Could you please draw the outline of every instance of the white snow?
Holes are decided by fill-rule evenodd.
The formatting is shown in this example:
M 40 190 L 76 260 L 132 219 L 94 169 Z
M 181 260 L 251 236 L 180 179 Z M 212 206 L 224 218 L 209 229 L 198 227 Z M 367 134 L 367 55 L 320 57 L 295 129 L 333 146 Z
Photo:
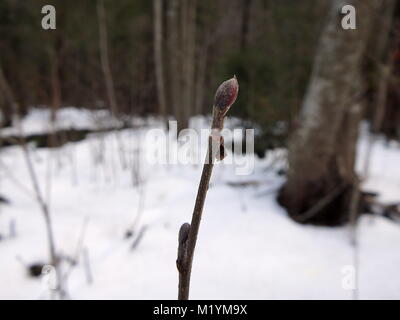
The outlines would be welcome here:
M 105 129 L 121 125 L 118 120 L 112 117 L 107 110 L 94 110 L 96 111 L 80 108 L 69 107 L 58 110 L 54 126 L 59 130 L 82 129 Z M 51 125 L 50 118 L 51 120 L 51 113 L 49 109 L 39 108 L 31 108 L 28 113 L 21 121 L 22 130 L 25 135 L 32 134 L 42 134 L 50 131 Z M 6 128 L 0 130 L 1 135 L 5 136 L 16 135 L 20 135 L 15 124 L 18 119 L 13 119 L 14 126 Z
M 131 170 L 122 170 L 115 133 L 111 132 L 105 135 L 93 134 L 83 141 L 66 145 L 59 149 L 31 149 L 42 192 L 49 201 L 55 230 L 57 248 L 65 255 L 75 256 L 84 223 L 88 219 L 83 245 L 87 248 L 94 281 L 88 285 L 81 253 L 79 263 L 72 271 L 68 281 L 68 292 L 71 299 L 176 299 L 178 274 L 175 266 L 178 231 L 182 223 L 190 221 L 202 166 L 186 165 L 149 165 L 144 159 L 145 152 L 152 152 L 155 146 L 142 144 L 146 128 L 120 131 L 128 163 L 135 161 L 137 146 L 147 149 L 141 152 L 140 175 L 142 182 L 139 187 L 133 185 Z M 346 287 L 347 267 L 353 265 L 353 248 L 350 244 L 348 227 L 332 228 L 299 225 L 290 220 L 283 209 L 275 201 L 276 191 L 285 180 L 271 169 L 272 155 L 264 160 L 256 159 L 254 173 L 249 176 L 236 176 L 234 165 L 216 165 L 206 203 L 193 265 L 191 289 L 191 299 L 352 299 L 352 290 Z M 42 215 L 32 195 L 32 187 L 21 150 L 17 146 L 2 149 L 0 159 L 0 194 L 8 198 L 12 204 L 0 206 L 0 234 L 4 235 L 0 243 L 1 264 L 0 271 L 0 299 L 42 299 L 48 296 L 47 287 L 41 280 L 28 277 L 24 264 L 47 261 L 48 251 Z M 382 217 L 364 215 L 359 224 L 360 259 L 358 296 L 363 299 L 400 299 L 400 276 L 398 270 L 400 263 L 400 226 Z M 396 146 L 390 146 L 379 140 L 373 151 L 371 177 L 366 183 L 366 189 L 380 191 L 382 201 L 400 201 L 400 149 Z M 138 227 L 148 226 L 142 239 L 134 250 L 129 249 L 136 238 L 125 239 L 124 234 L 136 218 L 141 194 L 144 198 L 142 215 Z M 95 163 L 95 151 L 104 146 L 105 158 L 103 163 Z M 44 129 L 37 127 L 34 114 L 27 118 L 31 132 Z M 17 237 L 8 238 L 9 224 L 14 219 L 16 224 Z M 244 187 L 230 185 L 239 181 L 258 182 Z M 365 149 L 365 134 L 360 141 L 360 155 Z

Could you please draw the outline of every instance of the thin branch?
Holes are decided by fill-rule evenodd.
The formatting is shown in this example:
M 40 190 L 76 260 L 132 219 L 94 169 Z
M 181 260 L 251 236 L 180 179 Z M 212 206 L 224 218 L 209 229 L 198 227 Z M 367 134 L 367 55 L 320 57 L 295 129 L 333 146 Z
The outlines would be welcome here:
M 144 225 L 139 231 L 137 236 L 133 242 L 131 246 L 131 250 L 133 250 L 137 248 L 144 236 L 144 235 L 148 228 L 148 226 Z
M 103 0 L 97 0 L 97 13 L 99 33 L 99 46 L 100 52 L 101 66 L 104 76 L 108 100 L 110 107 L 112 115 L 117 119 L 119 119 L 119 110 L 115 93 L 115 88 L 110 63 L 110 58 L 108 48 L 107 19 Z M 120 136 L 118 129 L 114 131 L 117 142 L 119 151 L 119 155 L 122 168 L 123 170 L 127 167 L 126 163 L 125 154 L 125 148 Z
M 20 146 L 21 146 L 32 184 L 36 199 L 43 214 L 45 222 L 50 254 L 50 262 L 55 269 L 57 280 L 57 284 L 56 293 L 57 291 L 62 299 L 65 294 L 63 290 L 61 274 L 59 268 L 59 261 L 56 252 L 53 228 L 50 213 L 47 205 L 42 195 L 39 185 L 36 173 L 25 138 L 19 117 L 20 111 L 20 107 L 4 75 L 2 68 L 0 67 L 0 88 L 1 90 L 12 107 L 16 117 L 16 126 L 19 133 Z
M 188 300 L 189 294 L 191 271 L 195 248 L 202 216 L 203 209 L 215 160 L 222 160 L 225 154 L 224 151 L 223 139 L 220 132 L 223 128 L 225 116 L 229 109 L 235 101 L 237 97 L 239 86 L 235 77 L 221 84 L 216 93 L 213 109 L 213 121 L 208 142 L 208 149 L 201 177 L 192 217 L 191 224 L 186 223 L 182 225 L 179 234 L 178 258 L 176 262 L 179 273 L 179 287 L 178 300 Z
M 74 267 L 78 264 L 80 256 L 84 249 L 84 241 L 87 229 L 87 226 L 89 222 L 89 218 L 86 217 L 83 223 L 82 229 L 78 239 L 75 251 L 75 253 L 71 260 L 71 264 L 68 270 L 64 273 L 63 278 L 63 283 L 66 283 L 70 276 Z

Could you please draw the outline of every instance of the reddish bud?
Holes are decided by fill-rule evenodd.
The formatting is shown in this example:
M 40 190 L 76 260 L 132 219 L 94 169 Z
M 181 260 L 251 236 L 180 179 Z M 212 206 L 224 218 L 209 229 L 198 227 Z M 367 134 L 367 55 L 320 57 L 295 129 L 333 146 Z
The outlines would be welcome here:
M 233 78 L 222 83 L 218 88 L 216 92 L 214 103 L 214 106 L 220 111 L 224 111 L 225 114 L 235 101 L 238 95 L 239 85 L 235 75 Z

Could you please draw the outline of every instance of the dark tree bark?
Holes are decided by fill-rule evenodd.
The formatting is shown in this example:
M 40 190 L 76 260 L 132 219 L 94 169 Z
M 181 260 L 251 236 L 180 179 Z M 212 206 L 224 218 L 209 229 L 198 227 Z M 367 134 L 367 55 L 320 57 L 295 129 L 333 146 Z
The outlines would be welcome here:
M 166 51 L 166 60 L 168 64 L 167 81 L 168 85 L 166 88 L 169 108 L 178 123 L 178 131 L 187 128 L 189 124 L 189 118 L 193 115 L 195 107 L 195 92 L 196 40 L 196 18 L 197 0 L 171 0 L 167 2 L 166 23 L 167 28 Z
M 118 116 L 119 111 L 118 108 L 115 93 L 114 82 L 111 70 L 109 54 L 108 49 L 108 39 L 106 19 L 106 13 L 103 0 L 98 0 L 97 3 L 98 23 L 99 31 L 99 43 L 100 51 L 101 65 L 104 76 L 106 86 L 107 94 L 111 111 L 114 116 Z
M 193 112 L 195 104 L 194 81 L 195 83 L 195 51 L 196 41 L 195 43 L 196 35 L 196 0 L 186 0 L 182 2 L 181 16 L 182 14 L 181 25 L 181 29 L 182 41 L 181 43 L 182 49 L 182 109 L 180 112 L 182 115 L 181 119 L 182 123 L 181 127 L 178 123 L 178 127 L 186 128 L 189 124 L 189 119 Z
M 165 120 L 167 116 L 166 107 L 166 98 L 165 87 L 164 74 L 163 51 L 163 0 L 153 0 L 154 26 L 154 33 L 153 37 L 154 47 L 154 54 L 155 68 L 156 78 L 157 92 L 159 107 L 159 111 L 161 116 Z
M 175 117 L 178 122 L 178 127 L 182 120 L 180 119 L 181 113 L 181 107 L 182 103 L 180 92 L 180 78 L 181 76 L 179 59 L 180 55 L 179 28 L 179 0 L 172 0 L 167 2 L 168 7 L 167 8 L 167 49 L 168 73 L 168 78 L 169 102 L 170 108 Z
M 252 0 L 243 0 L 242 17 L 241 35 L 240 42 L 240 47 L 242 51 L 246 48 L 248 35 L 249 31 L 250 17 L 250 10 L 252 2 Z
M 119 114 L 119 109 L 116 98 L 113 76 L 112 75 L 110 63 L 110 58 L 108 50 L 108 41 L 107 24 L 106 11 L 104 5 L 104 0 L 97 0 L 97 13 L 98 17 L 99 39 L 99 44 L 101 65 L 104 77 L 108 99 L 109 105 L 111 113 L 114 117 L 118 118 Z M 115 133 L 119 151 L 119 155 L 122 168 L 125 169 L 127 165 L 125 157 L 125 148 L 117 129 Z
M 382 78 L 378 84 L 379 89 L 376 100 L 383 107 L 374 113 L 374 124 L 373 128 L 375 132 L 382 132 L 389 139 L 400 139 L 400 110 L 399 106 L 400 100 L 399 86 L 400 80 L 400 6 L 398 5 L 395 11 L 394 18 L 394 31 L 391 37 L 390 45 L 389 49 L 390 53 L 388 57 L 383 57 L 383 65 L 380 65 L 380 70 L 382 74 Z
M 349 218 L 349 207 L 351 199 L 352 190 L 357 177 L 354 168 L 358 128 L 362 113 L 362 104 L 360 98 L 363 92 L 363 78 L 361 72 L 361 66 L 376 10 L 380 4 L 374 0 L 355 0 L 344 2 L 340 0 L 334 0 L 332 4 L 326 26 L 322 33 L 310 83 L 303 103 L 298 126 L 289 144 L 289 169 L 287 182 L 281 190 L 278 200 L 287 209 L 290 216 L 297 221 L 304 223 L 312 223 L 328 225 L 336 225 L 345 223 Z M 352 5 L 356 8 L 357 16 L 357 30 L 344 30 L 341 26 L 342 15 L 341 8 L 346 4 Z

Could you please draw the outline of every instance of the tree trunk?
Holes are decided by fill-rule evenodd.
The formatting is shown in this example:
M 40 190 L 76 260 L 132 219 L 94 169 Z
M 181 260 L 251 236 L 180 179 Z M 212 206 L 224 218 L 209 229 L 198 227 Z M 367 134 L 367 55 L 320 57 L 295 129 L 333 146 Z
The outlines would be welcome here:
M 181 13 L 182 17 L 181 23 L 182 45 L 182 64 L 183 68 L 182 77 L 182 108 L 181 112 L 182 116 L 182 122 L 181 126 L 184 128 L 188 127 L 189 121 L 195 102 L 194 96 L 195 64 L 195 53 L 196 9 L 196 0 L 184 0 L 182 3 Z
M 395 56 L 393 52 L 399 44 L 399 35 L 397 30 L 394 32 L 393 39 L 389 40 L 390 31 L 393 25 L 393 16 L 396 0 L 383 0 L 382 11 L 379 15 L 376 22 L 380 26 L 379 33 L 379 37 L 370 45 L 375 47 L 375 56 L 373 57 L 375 76 L 373 80 L 375 88 L 376 88 L 370 105 L 372 108 L 371 132 L 367 146 L 365 159 L 362 171 L 363 179 L 367 179 L 369 174 L 370 159 L 377 135 L 381 129 L 383 120 L 385 114 L 389 89 L 390 79 L 392 74 L 395 61 Z
M 199 20 L 198 23 L 199 27 L 196 30 L 196 41 L 197 45 L 196 49 L 195 86 L 195 101 L 194 103 L 195 107 L 193 113 L 196 115 L 203 114 L 208 111 L 207 106 L 204 104 L 206 80 L 209 68 L 207 64 L 210 62 L 210 48 L 213 42 L 216 38 L 215 20 L 210 13 L 217 10 L 216 8 L 211 6 L 208 2 L 199 3 L 197 15 Z
M 242 19 L 241 34 L 240 43 L 240 47 L 242 51 L 246 49 L 247 43 L 249 30 L 250 18 L 250 12 L 251 4 L 252 0 L 243 0 Z
M 51 92 L 52 99 L 51 97 L 50 116 L 50 130 L 49 139 L 48 143 L 50 147 L 56 147 L 59 143 L 56 131 L 57 112 L 61 106 L 61 95 L 60 72 L 60 64 L 59 51 L 56 47 L 52 55 L 51 72 Z
M 35 198 L 39 206 L 44 218 L 48 242 L 49 249 L 50 263 L 55 269 L 57 279 L 56 294 L 57 292 L 62 300 L 65 296 L 62 276 L 60 271 L 59 260 L 56 248 L 53 225 L 48 205 L 45 201 L 39 186 L 36 170 L 32 161 L 30 152 L 26 142 L 20 121 L 20 112 L 21 108 L 19 103 L 3 72 L 2 66 L 0 64 L 0 93 L 4 95 L 6 100 L 11 107 L 14 114 L 17 120 L 16 126 L 19 132 L 19 140 L 32 184 L 34 190 Z
M 108 50 L 108 38 L 107 33 L 106 14 L 103 0 L 97 0 L 98 28 L 99 26 L 99 41 L 101 64 L 106 86 L 107 93 L 109 104 L 111 110 L 111 114 L 117 119 L 119 115 L 119 112 L 115 94 L 114 82 L 113 79 L 110 64 L 110 60 Z M 115 133 L 119 151 L 119 156 L 122 169 L 126 169 L 127 165 L 125 157 L 125 148 L 123 142 L 120 137 L 118 130 L 116 130 Z
M 289 169 L 287 182 L 281 190 L 278 200 L 287 209 L 290 216 L 297 221 L 328 225 L 338 225 L 347 222 L 349 218 L 349 208 L 351 193 L 356 177 L 354 169 L 358 128 L 362 112 L 362 107 L 360 99 L 363 89 L 361 70 L 361 66 L 369 34 L 369 28 L 379 4 L 376 0 L 352 0 L 345 3 L 341 0 L 333 0 L 326 27 L 322 33 L 310 83 L 305 97 L 300 115 L 300 123 L 289 144 Z M 357 16 L 357 30 L 344 30 L 341 26 L 341 8 L 346 4 L 352 5 L 356 8 Z
M 208 49 L 207 39 L 198 51 L 199 54 L 197 60 L 197 66 L 195 84 L 195 108 L 194 112 L 196 115 L 203 114 L 204 95 L 204 91 L 207 65 L 208 57 L 208 53 L 209 47 Z
M 385 134 L 388 139 L 400 140 L 400 108 L 398 107 L 400 99 L 399 89 L 398 91 L 400 75 L 400 32 L 399 28 L 400 18 L 400 8 L 397 8 L 395 14 L 394 20 L 395 30 L 392 35 L 389 48 L 389 55 L 385 57 L 379 56 L 378 65 L 382 59 L 384 64 L 385 65 L 379 65 L 382 76 L 378 84 L 378 93 L 376 97 L 376 103 L 383 107 L 377 110 L 373 115 L 373 131 L 377 133 L 381 132 Z M 382 28 L 387 27 L 388 19 L 382 21 Z M 387 10 L 391 9 L 393 5 L 389 3 Z
M 167 19 L 168 36 L 167 39 L 167 48 L 169 64 L 168 76 L 170 104 L 172 107 L 172 111 L 178 123 L 178 129 L 184 127 L 182 123 L 182 108 L 180 88 L 181 83 L 180 58 L 179 28 L 179 19 L 178 15 L 179 11 L 179 4 L 178 0 L 168 0 Z
M 98 23 L 99 31 L 99 40 L 100 54 L 102 70 L 104 75 L 107 93 L 108 98 L 112 114 L 116 117 L 118 114 L 118 109 L 115 94 L 114 84 L 111 69 L 109 60 L 108 45 L 108 40 L 106 22 L 106 15 L 103 0 L 98 0 L 97 3 Z
M 155 68 L 156 78 L 157 92 L 159 107 L 159 112 L 163 119 L 166 120 L 167 113 L 166 110 L 166 98 L 164 77 L 163 48 L 163 16 L 162 12 L 163 8 L 163 0 L 153 0 L 154 20 L 154 54 Z
M 178 123 L 178 131 L 187 128 L 189 123 L 189 119 L 193 112 L 195 105 L 195 62 L 196 44 L 195 40 L 196 36 L 196 0 L 171 0 L 167 2 L 168 6 L 167 13 L 167 44 L 168 72 L 167 76 L 169 85 L 168 89 L 169 99 L 169 104 L 172 105 L 172 111 Z

